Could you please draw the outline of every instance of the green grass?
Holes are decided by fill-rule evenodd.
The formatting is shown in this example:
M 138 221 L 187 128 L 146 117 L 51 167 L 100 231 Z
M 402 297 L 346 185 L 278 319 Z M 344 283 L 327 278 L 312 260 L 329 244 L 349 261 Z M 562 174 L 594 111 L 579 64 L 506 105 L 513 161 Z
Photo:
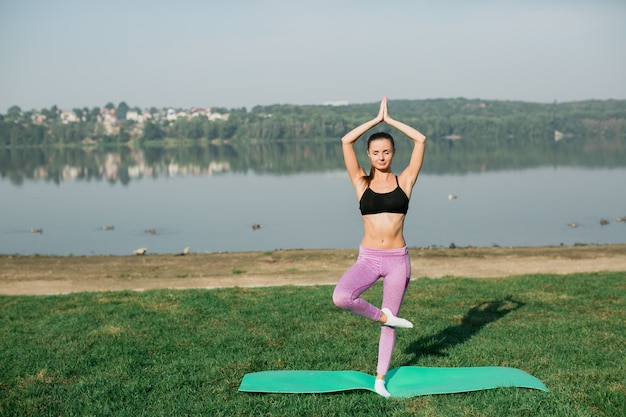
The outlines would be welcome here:
M 201 290 L 159 290 L 143 292 L 108 292 L 45 296 L 0 296 L 0 415 L 5 416 L 392 416 L 619 416 L 626 410 L 626 273 L 559 275 L 537 275 L 496 279 L 422 279 L 411 282 L 402 313 L 415 322 L 415 329 L 399 332 L 392 366 L 508 366 L 522 369 L 544 381 L 550 393 L 512 387 L 469 393 L 386 400 L 367 390 L 318 395 L 239 393 L 237 389 L 244 373 L 276 369 L 353 370 L 375 373 L 378 325 L 335 308 L 331 301 L 332 286 Z M 380 284 L 365 294 L 371 301 L 380 302 Z

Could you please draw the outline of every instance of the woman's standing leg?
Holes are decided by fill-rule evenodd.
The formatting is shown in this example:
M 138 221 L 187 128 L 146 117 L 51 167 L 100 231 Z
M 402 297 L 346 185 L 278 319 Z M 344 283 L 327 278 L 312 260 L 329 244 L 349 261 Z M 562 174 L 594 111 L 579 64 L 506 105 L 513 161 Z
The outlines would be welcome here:
M 408 252 L 405 254 L 386 257 L 384 263 L 384 270 L 387 274 L 383 276 L 383 295 L 382 308 L 389 309 L 393 315 L 398 315 L 407 288 L 410 280 L 410 275 L 411 267 Z M 388 371 L 395 345 L 395 328 L 382 325 L 379 343 L 379 351 L 377 369 L 378 376 L 384 376 Z

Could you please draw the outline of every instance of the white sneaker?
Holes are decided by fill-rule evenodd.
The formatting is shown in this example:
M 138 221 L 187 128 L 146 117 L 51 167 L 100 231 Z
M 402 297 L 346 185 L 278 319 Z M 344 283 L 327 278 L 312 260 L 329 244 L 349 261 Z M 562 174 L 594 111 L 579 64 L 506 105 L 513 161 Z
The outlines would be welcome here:
M 380 395 L 388 399 L 391 395 L 386 389 L 385 385 L 385 381 L 382 379 L 376 379 L 375 382 L 375 391 Z
M 405 319 L 394 316 L 388 308 L 384 308 L 380 310 L 386 315 L 386 321 L 383 325 L 396 328 L 413 328 L 413 324 L 409 321 Z

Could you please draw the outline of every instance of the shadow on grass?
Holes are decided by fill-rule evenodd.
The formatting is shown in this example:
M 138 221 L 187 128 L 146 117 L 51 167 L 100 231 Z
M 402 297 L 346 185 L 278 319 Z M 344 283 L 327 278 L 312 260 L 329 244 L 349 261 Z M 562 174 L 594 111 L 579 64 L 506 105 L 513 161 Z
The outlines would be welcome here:
M 458 325 L 450 326 L 444 329 L 435 335 L 423 337 L 412 342 L 405 351 L 405 353 L 414 355 L 403 366 L 416 365 L 421 357 L 430 356 L 446 356 L 448 349 L 465 342 L 480 331 L 485 325 L 498 320 L 510 313 L 524 306 L 522 302 L 513 300 L 510 295 L 503 300 L 483 302 L 472 307 L 468 311 L 460 321 Z

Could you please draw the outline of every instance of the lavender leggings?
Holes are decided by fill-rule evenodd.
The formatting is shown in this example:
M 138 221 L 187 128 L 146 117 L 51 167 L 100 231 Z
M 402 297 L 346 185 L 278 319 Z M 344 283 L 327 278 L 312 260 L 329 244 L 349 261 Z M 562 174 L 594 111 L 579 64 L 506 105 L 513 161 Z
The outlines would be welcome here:
M 378 279 L 383 278 L 383 298 L 381 308 L 389 308 L 394 315 L 398 315 L 406 289 L 409 283 L 411 267 L 407 248 L 384 250 L 371 249 L 360 246 L 358 260 L 340 279 L 333 293 L 333 302 L 339 307 L 375 321 L 379 320 L 382 313 L 380 309 L 372 305 L 359 296 L 375 284 Z M 395 344 L 395 329 L 387 326 L 381 326 L 378 357 L 377 373 L 384 376 L 388 370 Z

